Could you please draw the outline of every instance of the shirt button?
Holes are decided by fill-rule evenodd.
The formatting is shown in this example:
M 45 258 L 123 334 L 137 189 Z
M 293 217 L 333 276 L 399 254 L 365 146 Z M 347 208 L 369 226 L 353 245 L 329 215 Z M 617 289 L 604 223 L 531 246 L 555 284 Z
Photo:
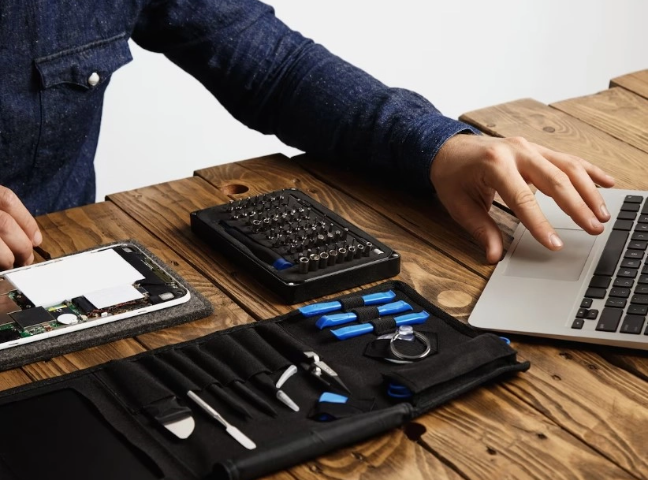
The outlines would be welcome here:
M 88 78 L 87 83 L 92 87 L 96 86 L 99 82 L 100 81 L 100 77 L 98 73 L 97 72 L 93 72 Z

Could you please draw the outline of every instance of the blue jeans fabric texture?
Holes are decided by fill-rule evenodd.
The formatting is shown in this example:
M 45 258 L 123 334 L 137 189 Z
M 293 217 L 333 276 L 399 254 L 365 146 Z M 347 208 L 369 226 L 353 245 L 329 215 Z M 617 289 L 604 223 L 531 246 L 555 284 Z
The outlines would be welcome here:
M 163 54 L 202 83 L 234 117 L 250 127 L 267 134 L 274 134 L 287 144 L 345 167 L 370 165 L 371 171 L 381 171 L 413 188 L 431 188 L 429 170 L 432 159 L 446 140 L 459 132 L 475 132 L 471 127 L 442 115 L 430 102 L 414 92 L 387 86 L 280 22 L 269 5 L 253 0 L 2 0 L 0 4 L 0 184 L 12 188 L 34 215 L 46 213 L 93 202 L 95 193 L 94 159 L 101 121 L 104 94 L 113 73 L 132 60 L 128 44 L 129 37 L 146 49 Z

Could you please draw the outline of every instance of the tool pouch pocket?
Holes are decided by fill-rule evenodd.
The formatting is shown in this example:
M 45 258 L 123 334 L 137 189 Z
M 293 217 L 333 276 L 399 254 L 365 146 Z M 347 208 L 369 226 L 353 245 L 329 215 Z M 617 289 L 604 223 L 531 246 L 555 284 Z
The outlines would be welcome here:
M 120 443 L 137 451 L 138 462 L 146 467 L 145 479 L 253 479 L 388 431 L 437 406 L 483 384 L 526 369 L 530 364 L 517 362 L 515 351 L 497 335 L 480 333 L 443 312 L 403 282 L 389 282 L 336 299 L 342 312 L 359 307 L 359 296 L 388 291 L 395 302 L 406 302 L 410 312 L 429 312 L 425 321 L 414 326 L 414 331 L 434 345 L 420 360 L 399 363 L 373 347 L 400 315 L 378 323 L 359 315 L 352 325 L 371 326 L 367 333 L 340 340 L 329 327 L 322 327 L 321 315 L 305 316 L 298 310 L 267 321 L 238 326 L 176 345 L 172 345 L 43 382 L 38 382 L 0 394 L 0 422 L 5 436 L 24 435 L 19 422 L 9 422 L 7 405 L 21 405 L 21 412 L 29 412 L 29 402 L 37 402 L 40 411 L 48 410 L 50 392 L 84 384 L 93 409 L 102 415 L 112 433 L 101 432 L 87 441 L 121 438 Z M 51 440 L 47 449 L 61 456 L 70 453 L 55 412 L 40 426 Z M 115 455 L 114 462 L 119 462 L 124 449 L 108 442 L 105 453 Z M 68 475 L 66 479 L 97 478 L 91 468 L 80 476 Z M 0 453 L 0 473 L 10 470 Z M 200 406 L 195 397 L 209 406 L 217 415 Z

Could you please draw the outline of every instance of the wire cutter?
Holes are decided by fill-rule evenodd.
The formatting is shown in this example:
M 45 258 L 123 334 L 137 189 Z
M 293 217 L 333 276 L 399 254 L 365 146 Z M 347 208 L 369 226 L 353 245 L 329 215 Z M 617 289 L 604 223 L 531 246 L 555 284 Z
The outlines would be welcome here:
M 330 388 L 336 387 L 348 393 L 351 392 L 340 378 L 336 371 L 329 366 L 324 361 L 320 359 L 319 355 L 313 351 L 304 351 L 303 354 L 307 360 L 301 363 L 301 367 L 305 369 L 307 373 L 313 376 L 325 385 Z

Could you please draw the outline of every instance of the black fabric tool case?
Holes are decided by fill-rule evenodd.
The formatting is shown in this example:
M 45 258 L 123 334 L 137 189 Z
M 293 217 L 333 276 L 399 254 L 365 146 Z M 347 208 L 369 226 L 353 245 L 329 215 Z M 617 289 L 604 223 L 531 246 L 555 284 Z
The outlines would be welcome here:
M 402 282 L 388 282 L 340 299 L 392 289 L 398 300 L 405 300 L 417 311 L 424 309 L 432 315 L 415 329 L 429 339 L 433 352 L 423 360 L 405 364 L 391 363 L 375 356 L 386 344 L 377 341 L 376 332 L 341 341 L 326 330 L 315 327 L 318 316 L 305 318 L 298 310 L 271 320 L 235 327 L 181 344 L 166 347 L 56 378 L 27 385 L 0 394 L 0 477 L 4 480 L 43 479 L 154 479 L 193 480 L 213 478 L 248 479 L 262 476 L 397 427 L 433 408 L 491 380 L 528 369 L 529 364 L 516 361 L 516 352 L 497 335 L 480 333 L 444 313 Z M 311 350 L 336 371 L 351 392 L 347 404 L 318 403 L 322 391 L 343 392 L 325 386 L 301 368 L 281 388 L 301 407 L 295 413 L 261 387 L 271 379 L 273 383 L 294 361 L 282 340 Z M 175 437 L 154 419 L 164 403 L 175 397 L 176 404 L 189 406 L 196 425 L 192 434 L 184 440 Z M 256 449 L 247 450 L 226 433 L 225 429 L 187 399 L 186 391 L 191 389 L 257 444 Z M 277 414 L 273 416 L 237 394 L 242 385 L 262 398 Z M 413 395 L 400 400 L 386 395 L 390 382 L 405 386 Z M 247 418 L 233 410 L 232 398 L 251 415 Z M 231 402 L 222 401 L 224 392 Z

